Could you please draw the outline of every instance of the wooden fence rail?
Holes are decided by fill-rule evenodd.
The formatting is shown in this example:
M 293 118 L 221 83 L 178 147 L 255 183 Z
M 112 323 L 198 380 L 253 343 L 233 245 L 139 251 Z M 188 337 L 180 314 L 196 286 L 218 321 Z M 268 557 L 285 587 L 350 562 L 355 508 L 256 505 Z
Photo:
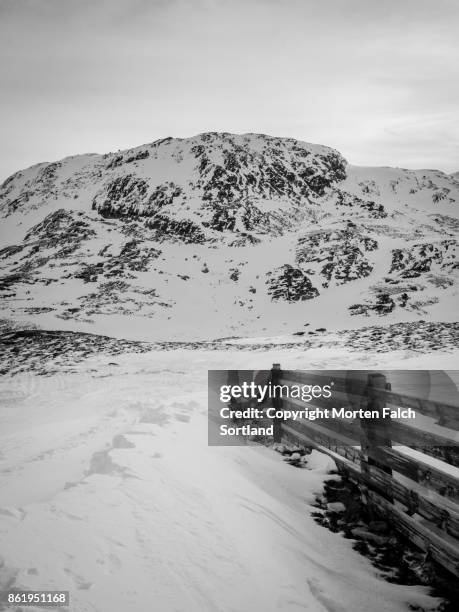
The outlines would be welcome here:
M 390 521 L 393 526 L 455 576 L 459 576 L 459 469 L 458 434 L 459 424 L 459 407 L 394 392 L 383 374 L 369 374 L 369 379 L 349 390 L 349 380 L 332 373 L 282 371 L 279 364 L 274 364 L 271 374 L 271 383 L 282 385 L 325 385 L 333 378 L 333 407 L 355 407 L 363 404 L 380 412 L 384 406 L 411 408 L 420 414 L 436 421 L 431 429 L 412 426 L 408 420 L 402 423 L 393 419 L 360 419 L 352 420 L 339 418 L 286 420 L 276 419 L 274 423 L 274 439 L 304 447 L 313 447 L 333 458 L 339 470 L 359 486 L 363 501 Z M 278 410 L 305 409 L 305 401 L 275 397 L 272 405 Z M 307 403 L 308 409 L 325 406 L 323 401 L 314 399 Z

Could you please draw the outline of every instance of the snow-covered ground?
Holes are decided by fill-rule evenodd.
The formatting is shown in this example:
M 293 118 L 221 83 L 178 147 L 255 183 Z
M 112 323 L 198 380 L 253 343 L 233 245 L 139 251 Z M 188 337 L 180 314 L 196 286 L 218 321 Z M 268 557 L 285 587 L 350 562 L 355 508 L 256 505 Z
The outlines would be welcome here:
M 289 368 L 325 367 L 442 368 L 451 367 L 452 354 L 440 352 L 400 361 L 393 352 L 369 358 L 358 353 L 272 349 L 249 352 L 170 351 L 120 355 L 114 359 L 101 355 L 93 356 L 69 371 L 46 377 L 27 373 L 0 378 L 0 482 L 0 588 L 70 590 L 72 612 L 125 612 L 133 610 L 171 612 L 259 612 L 309 610 L 313 612 L 406 611 L 409 604 L 431 610 L 439 603 L 421 588 L 396 585 L 383 581 L 368 561 L 352 549 L 352 542 L 317 525 L 310 516 L 310 505 L 333 465 L 327 457 L 313 451 L 306 469 L 293 469 L 274 451 L 258 445 L 211 447 L 207 445 L 207 369 L 267 369 L 276 361 Z

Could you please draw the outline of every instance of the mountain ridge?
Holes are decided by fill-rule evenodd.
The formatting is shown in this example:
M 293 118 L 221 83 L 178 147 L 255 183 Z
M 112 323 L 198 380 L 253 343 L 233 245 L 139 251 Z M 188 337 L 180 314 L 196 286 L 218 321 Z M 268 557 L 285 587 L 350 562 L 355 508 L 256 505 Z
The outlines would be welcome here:
M 0 186 L 0 216 L 4 230 L 0 258 L 1 317 L 42 326 L 104 333 L 122 330 L 126 337 L 144 337 L 166 340 L 193 336 L 197 326 L 208 330 L 208 338 L 232 335 L 251 336 L 294 332 L 311 324 L 334 329 L 426 319 L 450 321 L 457 303 L 457 250 L 459 180 L 440 171 L 361 167 L 349 164 L 337 150 L 292 139 L 253 134 L 238 135 L 212 132 L 182 139 L 167 138 L 115 153 L 71 156 L 57 162 L 39 164 L 13 174 Z

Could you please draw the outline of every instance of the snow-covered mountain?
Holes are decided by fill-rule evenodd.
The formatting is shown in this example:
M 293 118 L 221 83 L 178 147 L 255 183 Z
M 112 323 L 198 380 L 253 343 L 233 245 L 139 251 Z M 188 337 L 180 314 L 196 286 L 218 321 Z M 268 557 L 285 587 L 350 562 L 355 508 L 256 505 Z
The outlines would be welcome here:
M 1 318 L 48 328 L 103 333 L 120 337 L 155 340 L 202 339 L 232 336 L 255 337 L 307 332 L 318 328 L 339 329 L 425 320 L 447 322 L 456 320 L 458 276 L 456 253 L 459 227 L 459 177 L 434 170 L 353 167 L 335 150 L 290 139 L 251 134 L 208 133 L 185 139 L 168 138 L 119 153 L 80 155 L 37 165 L 12 175 L 0 188 L 1 239 L 0 262 Z

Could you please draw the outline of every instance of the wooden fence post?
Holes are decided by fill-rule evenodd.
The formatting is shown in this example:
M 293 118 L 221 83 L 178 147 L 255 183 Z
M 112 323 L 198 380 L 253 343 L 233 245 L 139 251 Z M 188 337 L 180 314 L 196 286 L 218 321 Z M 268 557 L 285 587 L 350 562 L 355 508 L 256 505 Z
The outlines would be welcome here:
M 235 386 L 239 385 L 239 371 L 237 370 L 228 370 L 227 380 L 227 384 L 230 386 Z M 232 396 L 231 396 L 229 404 L 230 404 L 231 409 L 236 409 L 237 407 L 237 399 Z M 232 421 L 234 422 L 238 421 L 233 416 Z
M 388 474 L 392 474 L 392 469 L 380 461 L 379 447 L 390 448 L 392 445 L 390 425 L 390 418 L 383 418 L 383 409 L 386 405 L 386 401 L 384 391 L 390 389 L 390 383 L 388 383 L 385 375 L 380 373 L 373 373 L 368 375 L 366 388 L 364 394 L 363 409 L 376 412 L 378 416 L 371 418 L 364 418 L 360 419 L 360 424 L 362 433 L 361 438 L 361 470 L 371 482 L 371 466 L 374 466 Z M 393 504 L 393 493 L 390 489 L 384 492 L 384 497 Z
M 273 418 L 273 436 L 274 442 L 281 442 L 282 438 L 282 418 Z M 280 381 L 282 376 L 282 372 L 280 364 L 274 363 L 272 367 L 271 374 L 271 380 L 272 386 L 278 385 Z M 273 402 L 273 407 L 277 410 L 282 409 L 282 398 L 278 394 L 274 393 Z

